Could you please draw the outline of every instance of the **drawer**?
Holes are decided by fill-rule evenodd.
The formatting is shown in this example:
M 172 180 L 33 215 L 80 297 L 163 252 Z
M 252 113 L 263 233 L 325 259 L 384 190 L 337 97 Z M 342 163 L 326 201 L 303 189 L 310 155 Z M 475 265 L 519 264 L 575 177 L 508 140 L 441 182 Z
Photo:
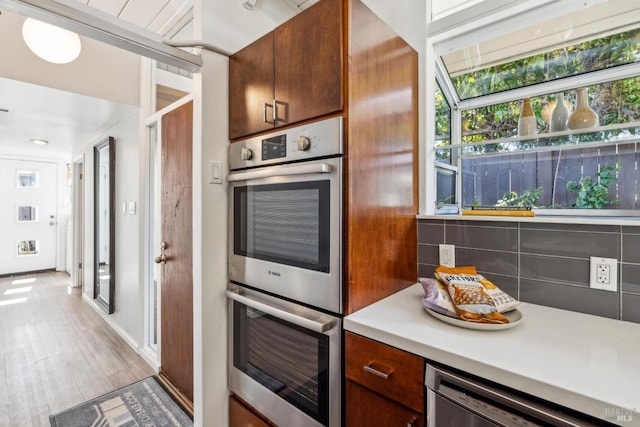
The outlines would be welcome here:
M 420 413 L 424 413 L 424 360 L 420 357 L 378 342 L 351 333 L 345 332 L 345 369 L 347 378 L 389 398 Z

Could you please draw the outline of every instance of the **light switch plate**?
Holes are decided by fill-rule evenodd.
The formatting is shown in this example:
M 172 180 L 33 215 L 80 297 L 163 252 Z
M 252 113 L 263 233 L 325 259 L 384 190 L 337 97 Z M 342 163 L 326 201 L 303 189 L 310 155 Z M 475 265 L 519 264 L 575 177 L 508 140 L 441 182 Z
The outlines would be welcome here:
M 222 179 L 222 161 L 210 161 L 209 169 L 209 184 L 222 184 L 223 180 Z

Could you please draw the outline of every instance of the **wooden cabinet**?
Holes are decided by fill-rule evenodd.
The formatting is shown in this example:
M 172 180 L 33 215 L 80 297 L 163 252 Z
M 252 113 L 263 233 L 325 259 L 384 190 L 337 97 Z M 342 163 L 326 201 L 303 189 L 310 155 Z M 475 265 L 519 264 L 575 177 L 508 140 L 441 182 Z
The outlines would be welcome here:
M 346 426 L 351 427 L 377 425 L 394 426 L 422 426 L 424 422 L 424 360 L 420 357 L 346 331 L 345 338 L 346 400 L 345 409 Z
M 234 395 L 229 397 L 229 427 L 274 427 L 274 424 L 271 423 L 263 417 L 252 410 L 250 406 Z
M 343 107 L 343 91 L 342 0 L 323 0 L 280 26 L 270 33 L 230 57 L 229 68 L 229 131 L 231 141 L 252 134 L 340 111 Z

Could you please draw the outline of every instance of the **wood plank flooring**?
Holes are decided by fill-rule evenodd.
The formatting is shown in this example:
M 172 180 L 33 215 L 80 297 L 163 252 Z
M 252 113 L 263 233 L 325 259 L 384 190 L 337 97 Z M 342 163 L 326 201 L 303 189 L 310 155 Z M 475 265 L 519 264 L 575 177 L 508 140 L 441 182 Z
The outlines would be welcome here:
M 155 374 L 154 370 L 124 342 L 88 304 L 83 302 L 80 288 L 69 288 L 70 279 L 67 273 L 54 272 L 20 276 L 0 277 L 0 427 L 49 426 L 49 415 L 79 404 L 92 398 Z

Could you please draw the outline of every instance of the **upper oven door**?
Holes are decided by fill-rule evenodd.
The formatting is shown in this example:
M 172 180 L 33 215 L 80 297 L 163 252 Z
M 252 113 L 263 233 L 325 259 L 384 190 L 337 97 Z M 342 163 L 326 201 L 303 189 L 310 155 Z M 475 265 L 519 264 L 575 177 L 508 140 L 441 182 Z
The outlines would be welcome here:
M 337 157 L 306 162 L 272 166 L 229 174 L 231 196 L 229 234 L 229 276 L 231 280 L 333 312 L 341 313 L 341 264 L 342 158 Z

